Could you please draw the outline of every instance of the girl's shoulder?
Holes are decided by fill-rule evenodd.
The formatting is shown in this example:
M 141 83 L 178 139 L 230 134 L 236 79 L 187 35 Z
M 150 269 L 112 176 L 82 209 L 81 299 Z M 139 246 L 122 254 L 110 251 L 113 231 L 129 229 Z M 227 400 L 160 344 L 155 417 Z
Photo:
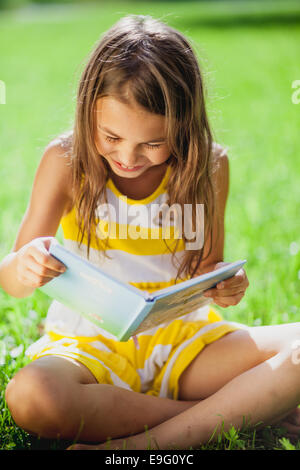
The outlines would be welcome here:
M 221 171 L 224 167 L 229 165 L 228 158 L 228 149 L 219 144 L 215 142 L 212 143 L 211 157 L 210 166 L 211 172 L 211 176 Z
M 218 193 L 224 194 L 224 198 L 226 199 L 228 193 L 229 179 L 229 168 L 228 149 L 217 143 L 213 141 L 212 148 L 211 156 L 210 175 L 217 194 Z
M 67 202 L 65 208 L 64 215 L 72 209 L 73 202 L 72 183 L 73 174 L 72 176 L 72 133 L 68 132 L 60 135 L 53 139 L 46 147 L 43 154 L 40 166 L 44 166 L 48 170 L 43 173 L 48 174 L 49 178 L 55 179 L 55 185 L 63 194 L 64 198 Z
M 73 130 L 70 130 L 60 134 L 51 141 L 48 145 L 49 146 L 56 146 L 60 148 L 65 154 L 70 156 L 71 158 L 71 153 L 73 138 Z
M 212 161 L 215 162 L 221 158 L 224 157 L 228 157 L 227 152 L 228 154 L 228 149 L 219 144 L 215 142 L 212 142 Z

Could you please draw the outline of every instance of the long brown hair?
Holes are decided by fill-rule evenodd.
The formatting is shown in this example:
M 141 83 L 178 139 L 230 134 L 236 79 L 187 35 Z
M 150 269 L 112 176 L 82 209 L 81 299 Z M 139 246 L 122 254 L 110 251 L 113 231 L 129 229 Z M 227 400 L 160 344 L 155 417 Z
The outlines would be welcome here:
M 137 15 L 127 15 L 121 19 L 104 34 L 88 58 L 79 83 L 74 128 L 71 134 L 71 151 L 72 159 L 74 200 L 82 244 L 84 233 L 87 237 L 87 252 L 89 257 L 91 234 L 96 227 L 96 219 L 95 212 L 100 199 L 105 197 L 105 187 L 109 174 L 108 165 L 104 158 L 100 158 L 95 143 L 95 122 L 94 111 L 97 99 L 104 96 L 112 96 L 129 105 L 125 92 L 128 87 L 136 103 L 148 111 L 165 116 L 167 124 L 167 142 L 171 152 L 168 162 L 171 167 L 167 190 L 169 199 L 167 204 L 179 203 L 184 214 L 184 204 L 193 204 L 192 228 L 196 228 L 196 204 L 204 204 L 204 214 L 205 226 L 204 241 L 209 240 L 210 244 L 207 256 L 211 253 L 214 212 L 214 192 L 211 178 L 212 160 L 212 135 L 209 124 L 205 105 L 203 80 L 195 54 L 190 43 L 180 32 L 160 21 L 149 16 Z M 182 274 L 192 278 L 203 259 L 203 247 L 198 250 L 186 250 L 183 261 L 178 269 L 177 278 Z

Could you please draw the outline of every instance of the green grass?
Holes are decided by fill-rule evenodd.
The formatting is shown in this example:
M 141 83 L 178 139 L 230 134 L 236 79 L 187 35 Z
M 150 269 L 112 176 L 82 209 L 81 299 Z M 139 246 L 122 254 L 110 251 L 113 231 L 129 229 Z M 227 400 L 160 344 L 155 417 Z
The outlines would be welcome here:
M 300 172 L 300 106 L 292 103 L 292 81 L 299 79 L 300 7 L 297 2 L 225 2 L 131 2 L 96 5 L 63 5 L 40 8 L 25 7 L 21 10 L 0 12 L 0 79 L 6 83 L 6 105 L 0 105 L 1 160 L 0 175 L 0 258 L 4 256 L 11 248 L 28 201 L 34 173 L 44 147 L 53 137 L 70 126 L 73 118 L 77 82 L 85 59 L 102 32 L 127 13 L 149 14 L 164 20 L 184 33 L 193 43 L 206 79 L 208 109 L 216 140 L 229 149 L 231 177 L 226 219 L 225 261 L 247 258 L 246 270 L 250 283 L 246 296 L 237 306 L 219 310 L 225 318 L 253 326 L 300 321 L 300 237 L 299 232 L 300 194 L 299 176 Z M 38 291 L 28 299 L 15 299 L 0 291 L 0 449 L 64 448 L 65 443 L 35 439 L 14 425 L 4 400 L 4 389 L 9 379 L 28 362 L 24 354 L 25 348 L 39 337 L 39 327 L 45 316 L 50 301 Z M 288 449 L 291 445 L 281 429 L 267 428 L 261 431 L 232 430 L 222 436 L 218 442 L 201 447 L 208 449 Z

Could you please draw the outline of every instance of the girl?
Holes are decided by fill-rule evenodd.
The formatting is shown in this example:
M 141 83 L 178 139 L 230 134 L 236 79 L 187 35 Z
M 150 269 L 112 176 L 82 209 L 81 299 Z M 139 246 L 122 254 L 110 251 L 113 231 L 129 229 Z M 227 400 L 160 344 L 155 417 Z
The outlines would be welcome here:
M 49 246 L 61 222 L 65 245 L 111 273 L 143 290 L 154 291 L 223 265 L 224 215 L 228 189 L 228 159 L 225 151 L 213 142 L 205 107 L 202 78 L 195 55 L 189 43 L 178 31 L 150 17 L 129 15 L 118 22 L 104 35 L 90 56 L 79 84 L 75 123 L 72 131 L 47 145 L 37 171 L 29 205 L 20 227 L 13 250 L 2 262 L 0 268 L 0 283 L 9 295 L 24 298 L 65 270 L 64 266 L 48 254 Z M 54 300 L 48 312 L 45 335 L 28 349 L 27 354 L 34 360 L 17 373 L 6 388 L 6 399 L 15 422 L 29 432 L 47 438 L 59 437 L 104 444 L 108 437 L 112 439 L 111 448 L 121 448 L 122 437 L 131 436 L 128 448 L 146 449 L 150 439 L 161 448 L 196 446 L 209 440 L 213 434 L 232 425 L 240 428 L 244 419 L 251 424 L 276 422 L 286 415 L 290 432 L 298 432 L 299 416 L 295 410 L 300 400 L 300 375 L 292 346 L 300 335 L 299 324 L 252 328 L 224 321 L 210 305 L 203 306 L 192 313 L 139 334 L 136 341 L 119 342 L 106 332 Z M 173 225 L 173 238 L 166 240 L 163 236 L 133 239 L 129 236 L 130 222 L 126 227 L 127 237 L 103 237 L 109 219 L 110 226 L 122 230 L 122 214 L 138 203 L 147 208 L 167 201 L 168 205 L 204 204 L 205 223 L 204 246 L 198 249 L 186 249 L 187 237 L 176 239 Z M 206 293 L 207 301 L 225 307 L 238 304 L 249 284 L 245 272 L 242 268 L 237 274 Z M 115 221 L 98 210 L 103 201 L 115 207 Z M 191 223 L 196 226 L 196 214 L 193 210 Z M 156 225 L 152 219 L 147 234 Z

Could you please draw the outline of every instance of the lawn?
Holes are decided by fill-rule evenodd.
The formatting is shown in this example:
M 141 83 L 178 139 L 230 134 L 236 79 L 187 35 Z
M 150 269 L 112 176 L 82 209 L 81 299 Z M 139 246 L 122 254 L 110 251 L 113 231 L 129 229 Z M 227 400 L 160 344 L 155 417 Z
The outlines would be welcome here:
M 206 81 L 208 110 L 216 141 L 228 148 L 230 163 L 230 195 L 228 200 L 226 216 L 225 262 L 247 258 L 246 270 L 250 284 L 245 297 L 237 306 L 219 310 L 225 318 L 252 326 L 300 321 L 300 233 L 299 229 L 300 195 L 299 175 L 300 171 L 300 105 L 292 102 L 293 82 L 300 79 L 300 6 L 298 2 L 283 1 L 267 2 L 129 2 L 75 5 L 29 6 L 10 11 L 0 11 L 0 79 L 6 84 L 6 104 L 0 105 L 1 160 L 0 173 L 0 259 L 10 251 L 29 198 L 34 174 L 45 145 L 55 136 L 72 125 L 75 102 L 76 86 L 86 57 L 102 33 L 121 17 L 129 13 L 152 15 L 177 28 L 190 39 L 197 53 Z M 64 443 L 43 441 L 31 437 L 14 425 L 4 401 L 4 390 L 8 381 L 16 371 L 27 363 L 24 353 L 26 347 L 39 337 L 50 299 L 39 292 L 26 299 L 13 299 L 0 289 L 0 449 L 64 448 Z M 293 448 L 280 429 L 267 428 L 261 432 L 231 430 L 216 443 L 200 448 L 235 449 L 272 449 Z M 300 449 L 300 442 L 294 445 Z

